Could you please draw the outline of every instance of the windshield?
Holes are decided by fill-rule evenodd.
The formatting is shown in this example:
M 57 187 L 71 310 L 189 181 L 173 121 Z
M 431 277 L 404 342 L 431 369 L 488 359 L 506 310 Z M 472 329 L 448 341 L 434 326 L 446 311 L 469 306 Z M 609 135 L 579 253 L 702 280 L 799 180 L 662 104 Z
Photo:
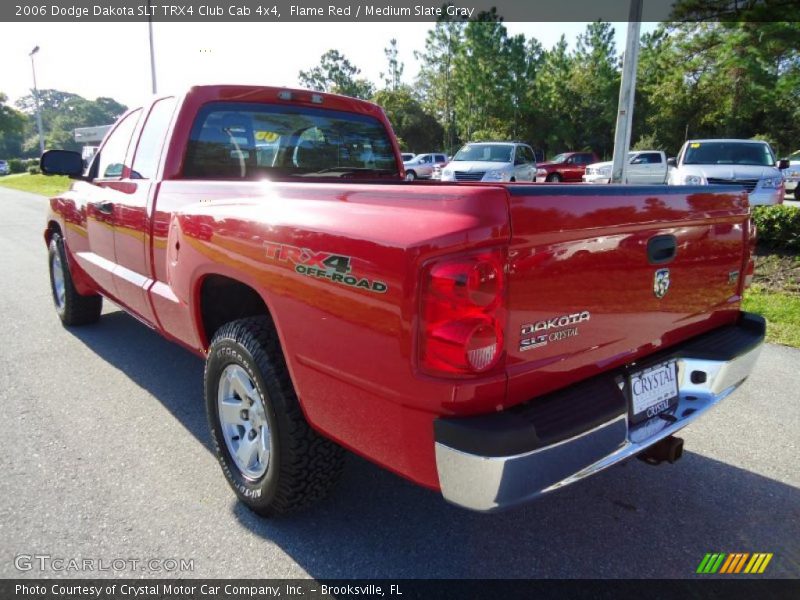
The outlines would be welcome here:
M 563 153 L 554 157 L 550 162 L 552 163 L 559 164 L 565 162 L 569 156 L 568 154 Z
M 455 161 L 474 161 L 489 162 L 508 163 L 512 161 L 513 146 L 502 144 L 469 144 L 464 146 L 458 151 L 453 159 Z
M 792 162 L 796 162 L 800 161 L 800 149 L 789 156 L 789 160 Z
M 683 164 L 732 165 L 774 166 L 776 160 L 768 144 L 760 142 L 691 142 L 686 149 Z
M 379 176 L 400 176 L 389 135 L 381 122 L 369 116 L 337 111 L 297 106 L 238 103 L 210 103 L 199 111 L 191 132 L 184 165 L 184 176 L 191 178 L 230 178 L 253 179 L 322 176 L 326 177 Z

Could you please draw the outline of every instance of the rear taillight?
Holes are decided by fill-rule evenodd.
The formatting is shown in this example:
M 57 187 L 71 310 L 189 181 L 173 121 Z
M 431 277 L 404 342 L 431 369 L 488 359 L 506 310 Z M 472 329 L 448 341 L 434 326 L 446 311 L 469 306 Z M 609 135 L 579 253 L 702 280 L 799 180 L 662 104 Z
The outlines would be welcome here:
M 751 285 L 754 277 L 755 265 L 755 254 L 757 242 L 757 227 L 751 215 L 748 225 L 748 232 L 747 251 L 745 263 L 745 268 L 742 292 Z
M 506 316 L 505 297 L 506 293 L 505 254 L 500 250 L 491 250 L 454 259 L 443 259 L 428 265 L 424 270 L 422 283 L 419 355 L 420 368 L 426 373 L 442 376 L 465 376 L 483 374 L 499 368 L 503 353 L 503 334 Z

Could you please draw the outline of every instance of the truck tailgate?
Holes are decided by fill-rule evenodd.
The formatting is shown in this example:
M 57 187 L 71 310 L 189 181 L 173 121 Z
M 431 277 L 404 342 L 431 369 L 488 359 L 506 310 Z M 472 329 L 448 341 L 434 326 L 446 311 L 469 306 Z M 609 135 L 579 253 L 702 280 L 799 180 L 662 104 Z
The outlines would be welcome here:
M 699 188 L 656 186 L 508 186 L 512 238 L 509 251 L 508 302 L 509 309 L 506 340 L 509 386 L 508 405 L 516 404 L 623 364 L 735 320 L 739 309 L 744 252 L 748 233 L 747 195 Z

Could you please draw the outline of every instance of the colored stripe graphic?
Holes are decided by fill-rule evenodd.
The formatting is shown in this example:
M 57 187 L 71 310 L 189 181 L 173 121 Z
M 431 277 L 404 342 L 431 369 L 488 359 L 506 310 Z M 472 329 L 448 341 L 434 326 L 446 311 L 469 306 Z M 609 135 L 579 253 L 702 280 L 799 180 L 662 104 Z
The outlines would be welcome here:
M 741 571 L 744 566 L 746 562 L 748 557 L 750 556 L 749 553 L 744 553 L 736 566 L 735 571 L 731 571 L 737 573 L 741 572 Z
M 764 572 L 767 566 L 773 557 L 773 553 L 755 553 L 745 569 L 743 573 L 759 574 Z
M 724 563 L 719 573 L 730 573 L 733 566 L 738 563 L 740 556 L 739 554 L 729 554 L 727 559 Z
M 728 554 L 724 553 L 706 553 L 696 570 L 697 574 L 737 574 L 741 573 L 750 574 L 763 574 L 774 555 L 773 553 L 732 553 Z
M 722 564 L 726 556 L 726 553 L 709 553 L 711 554 L 706 554 L 697 569 L 696 573 L 713 574 L 717 572 Z

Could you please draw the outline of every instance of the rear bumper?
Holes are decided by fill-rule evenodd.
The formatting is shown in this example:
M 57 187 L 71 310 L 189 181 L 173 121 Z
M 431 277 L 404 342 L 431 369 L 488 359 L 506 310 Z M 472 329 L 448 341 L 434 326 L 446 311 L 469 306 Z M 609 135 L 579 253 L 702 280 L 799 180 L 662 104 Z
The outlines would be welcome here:
M 486 512 L 504 509 L 525 502 L 589 476 L 635 455 L 693 422 L 733 392 L 750 374 L 762 347 L 766 326 L 764 318 L 743 312 L 739 324 L 712 331 L 635 365 L 637 369 L 657 361 L 676 358 L 678 365 L 679 400 L 669 420 L 659 417 L 631 426 L 628 419 L 625 382 L 626 369 L 620 369 L 544 398 L 536 399 L 520 409 L 478 417 L 438 419 L 435 423 L 435 454 L 441 489 L 446 500 L 466 508 Z M 586 415 L 587 411 L 570 410 L 569 402 L 577 407 L 589 398 L 595 414 Z M 541 406 L 560 407 L 552 410 Z

